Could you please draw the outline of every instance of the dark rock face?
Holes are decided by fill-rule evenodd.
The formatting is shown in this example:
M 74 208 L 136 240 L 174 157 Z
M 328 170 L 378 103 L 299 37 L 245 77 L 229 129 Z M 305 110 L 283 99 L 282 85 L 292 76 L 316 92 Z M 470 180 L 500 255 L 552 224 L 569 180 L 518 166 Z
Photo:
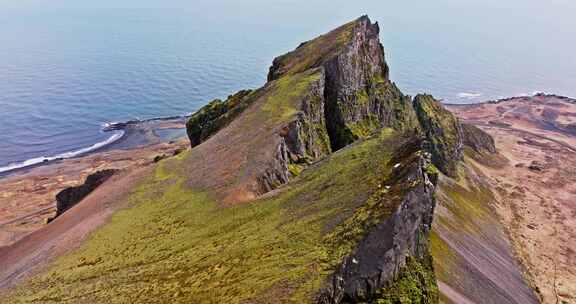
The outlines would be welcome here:
M 490 135 L 479 128 L 473 125 L 465 123 L 462 123 L 463 139 L 463 143 L 474 150 L 479 153 L 495 153 L 497 152 L 494 139 Z
M 316 81 L 310 84 L 308 91 L 302 97 L 301 102 L 301 108 L 294 119 L 282 127 L 279 133 L 281 139 L 276 149 L 273 160 L 268 164 L 267 168 L 258 179 L 259 188 L 258 192 L 262 194 L 270 191 L 283 184 L 287 183 L 292 175 L 289 170 L 289 166 L 294 165 L 304 165 L 326 156 L 331 153 L 330 140 L 327 135 L 324 113 L 324 78 L 321 70 L 321 77 Z
M 332 148 L 336 150 L 347 145 L 358 138 L 365 137 L 375 130 L 384 127 L 391 127 L 397 129 L 407 129 L 416 127 L 417 121 L 409 98 L 403 95 L 400 91 L 388 78 L 389 69 L 385 61 L 383 48 L 379 41 L 379 27 L 377 23 L 372 24 L 368 18 L 361 18 L 353 30 L 353 39 L 344 51 L 327 61 L 324 65 L 326 72 L 326 106 L 327 126 L 332 142 Z
M 78 203 L 89 194 L 99 186 L 119 171 L 120 170 L 114 169 L 105 170 L 99 171 L 88 176 L 83 184 L 79 186 L 73 187 L 68 188 L 61 191 L 56 195 L 57 205 L 57 212 L 54 218 L 59 216 L 71 208 Z
M 429 264 L 431 259 L 428 248 L 428 238 L 432 223 L 435 204 L 434 196 L 435 184 L 431 182 L 437 178 L 429 176 L 426 169 L 431 164 L 425 155 L 420 154 L 415 160 L 394 169 L 394 183 L 408 183 L 413 186 L 404 193 L 400 204 L 391 215 L 381 222 L 366 235 L 357 246 L 353 253 L 344 258 L 343 262 L 332 276 L 328 287 L 322 290 L 316 302 L 324 304 L 371 302 L 377 297 L 378 291 L 390 285 L 406 265 L 407 260 L 414 259 Z M 424 295 L 421 304 L 438 301 L 431 295 Z M 414 150 L 410 153 L 420 153 Z
M 313 71 L 319 71 L 321 77 L 302 98 L 300 111 L 292 121 L 284 125 L 278 133 L 281 138 L 271 161 L 258 179 L 258 193 L 264 193 L 287 182 L 291 174 L 288 167 L 292 164 L 307 164 L 349 144 L 359 138 L 364 138 L 384 127 L 391 127 L 399 130 L 418 129 L 418 121 L 409 97 L 403 95 L 400 91 L 388 78 L 389 70 L 384 58 L 384 52 L 379 40 L 379 27 L 377 23 L 373 24 L 366 15 L 324 35 L 302 44 L 295 50 L 274 59 L 268 75 L 268 86 L 278 81 Z M 190 117 L 186 127 L 193 148 L 224 127 L 261 95 L 258 91 L 243 91 L 231 96 L 225 101 L 215 100 Z
M 192 147 L 196 146 L 207 139 L 221 129 L 227 125 L 245 109 L 253 99 L 249 98 L 251 90 L 242 90 L 228 97 L 226 101 L 215 99 L 207 105 L 203 107 L 191 116 L 187 122 L 187 133 Z
M 379 27 L 377 23 L 372 24 L 368 17 L 364 16 L 314 40 L 304 43 L 294 51 L 275 59 L 268 76 L 269 81 L 305 69 L 323 67 L 325 76 L 325 90 L 324 88 L 326 126 L 331 143 L 332 150 L 340 149 L 357 139 L 362 138 L 383 127 L 390 127 L 400 130 L 417 128 L 417 120 L 409 98 L 403 95 L 397 87 L 388 79 L 389 69 L 385 61 L 383 48 L 379 40 Z
M 411 131 L 417 135 L 423 129 L 430 143 L 424 147 L 420 141 L 410 153 L 416 157 L 395 169 L 395 180 L 404 187 L 396 208 L 367 232 L 351 254 L 345 258 L 317 299 L 317 303 L 352 303 L 376 299 L 377 292 L 392 283 L 410 259 L 429 264 L 428 237 L 433 217 L 435 185 L 438 173 L 431 173 L 431 160 L 447 174 L 455 173 L 456 163 L 461 157 L 462 142 L 460 125 L 454 116 L 429 96 L 420 96 L 413 102 L 388 79 L 389 70 L 384 58 L 383 48 L 379 41 L 379 27 L 364 16 L 322 36 L 302 44 L 295 50 L 275 59 L 268 74 L 268 82 L 262 91 L 230 98 L 225 102 L 216 101 L 190 118 L 188 132 L 193 147 L 199 144 L 228 123 L 236 114 L 229 114 L 232 108 L 237 114 L 241 111 L 279 82 L 312 72 L 321 74 L 318 80 L 308 84 L 306 92 L 299 97 L 299 111 L 278 126 L 273 149 L 268 149 L 257 174 L 257 194 L 262 195 L 288 182 L 293 175 L 291 167 L 309 164 L 361 138 L 369 137 L 382 128 L 391 128 L 402 132 Z M 232 99 L 240 100 L 235 107 L 229 105 Z M 429 147 L 433 160 L 422 150 Z
M 430 143 L 430 149 L 433 163 L 445 174 L 452 177 L 456 177 L 456 168 L 457 164 L 462 158 L 463 137 L 462 128 L 457 118 L 430 95 L 417 95 L 414 99 L 414 107 L 422 129 Z

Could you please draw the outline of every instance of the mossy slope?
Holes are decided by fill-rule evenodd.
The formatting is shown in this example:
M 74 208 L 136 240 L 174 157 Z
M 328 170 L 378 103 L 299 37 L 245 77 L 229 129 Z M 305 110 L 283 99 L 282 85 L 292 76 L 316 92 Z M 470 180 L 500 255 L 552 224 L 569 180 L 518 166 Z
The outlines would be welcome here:
M 43 302 L 105 303 L 352 303 L 384 301 L 433 303 L 437 301 L 428 247 L 428 238 L 434 205 L 433 192 L 437 171 L 429 163 L 418 136 L 419 124 L 412 103 L 388 78 L 388 69 L 378 37 L 378 26 L 364 16 L 275 60 L 266 85 L 254 91 L 242 91 L 223 101 L 216 100 L 191 117 L 187 127 L 194 148 L 190 152 L 159 163 L 155 174 L 142 183 L 128 201 L 130 207 L 120 212 L 78 250 L 57 260 L 48 270 L 16 290 L 7 300 L 11 303 Z M 452 143 L 452 135 L 438 131 L 445 125 L 433 125 L 435 140 Z
M 3 303 L 247 303 L 300 303 L 313 302 L 315 294 L 349 250 L 334 250 L 331 231 L 337 231 L 345 221 L 377 193 L 382 197 L 381 185 L 391 170 L 390 157 L 403 141 L 396 133 L 388 133 L 382 137 L 360 143 L 336 153 L 328 159 L 302 172 L 296 181 L 276 195 L 247 204 L 232 207 L 222 208 L 209 191 L 187 188 L 184 183 L 187 173 L 181 166 L 194 152 L 189 152 L 160 163 L 155 175 L 141 184 L 129 199 L 130 207 L 117 213 L 105 227 L 97 232 L 78 250 L 57 260 L 47 271 L 14 291 Z M 381 200 L 380 208 L 394 208 L 394 198 Z

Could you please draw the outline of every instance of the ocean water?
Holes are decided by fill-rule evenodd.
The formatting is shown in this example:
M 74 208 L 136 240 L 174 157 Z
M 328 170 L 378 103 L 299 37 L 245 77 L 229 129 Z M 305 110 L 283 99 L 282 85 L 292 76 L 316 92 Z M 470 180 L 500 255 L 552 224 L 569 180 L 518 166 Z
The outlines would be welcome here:
M 72 157 L 104 146 L 122 138 L 122 131 L 103 132 L 102 126 L 108 122 L 187 114 L 194 111 L 214 98 L 224 98 L 240 89 L 260 87 L 265 81 L 267 70 L 273 58 L 294 48 L 299 44 L 365 13 L 381 25 L 381 37 L 391 69 L 391 78 L 408 94 L 427 92 L 452 103 L 468 103 L 541 91 L 575 97 L 576 93 L 576 0 L 469 0 L 405 1 L 279 0 L 275 1 L 253 0 L 240 1 L 224 0 L 164 1 L 160 0 L 88 1 L 58 0 L 0 0 L 0 171 L 40 161 L 45 157 Z M 163 136 L 173 138 L 178 132 L 167 131 Z

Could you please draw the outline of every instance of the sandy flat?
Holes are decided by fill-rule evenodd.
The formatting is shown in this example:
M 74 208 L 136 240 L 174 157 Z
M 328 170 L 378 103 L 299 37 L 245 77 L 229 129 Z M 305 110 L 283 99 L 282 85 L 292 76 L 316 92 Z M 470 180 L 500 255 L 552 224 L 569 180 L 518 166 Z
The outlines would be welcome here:
M 475 124 L 489 133 L 495 138 L 498 149 L 510 162 L 503 167 L 477 164 L 490 180 L 499 197 L 497 212 L 506 228 L 519 259 L 526 269 L 527 275 L 541 295 L 544 303 L 576 303 L 576 229 L 576 100 L 550 95 L 540 95 L 532 97 L 522 97 L 509 99 L 494 103 L 448 107 L 463 120 Z

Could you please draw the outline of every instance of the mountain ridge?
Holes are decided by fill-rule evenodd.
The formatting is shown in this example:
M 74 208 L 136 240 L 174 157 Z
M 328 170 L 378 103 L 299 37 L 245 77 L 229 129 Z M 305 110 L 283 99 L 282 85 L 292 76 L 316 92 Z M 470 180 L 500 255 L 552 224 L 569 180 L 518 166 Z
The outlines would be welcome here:
M 273 60 L 266 85 L 255 90 L 244 90 L 230 96 L 226 101 L 214 100 L 190 117 L 187 128 L 192 150 L 161 160 L 120 199 L 126 207 L 112 216 L 111 221 L 98 230 L 79 248 L 55 260 L 46 270 L 14 289 L 7 299 L 14 303 L 40 302 L 125 302 L 144 303 L 148 301 L 211 303 L 217 301 L 240 303 L 304 302 L 315 303 L 437 303 L 440 299 L 429 241 L 437 200 L 436 189 L 440 181 L 459 179 L 465 144 L 493 153 L 489 135 L 474 128 L 475 136 L 465 140 L 460 121 L 430 95 L 405 96 L 389 78 L 389 70 L 379 38 L 379 26 L 363 16 L 326 34 L 302 44 L 295 50 Z M 54 221 L 60 223 L 86 206 L 84 200 Z M 461 199 L 466 204 L 471 197 Z

